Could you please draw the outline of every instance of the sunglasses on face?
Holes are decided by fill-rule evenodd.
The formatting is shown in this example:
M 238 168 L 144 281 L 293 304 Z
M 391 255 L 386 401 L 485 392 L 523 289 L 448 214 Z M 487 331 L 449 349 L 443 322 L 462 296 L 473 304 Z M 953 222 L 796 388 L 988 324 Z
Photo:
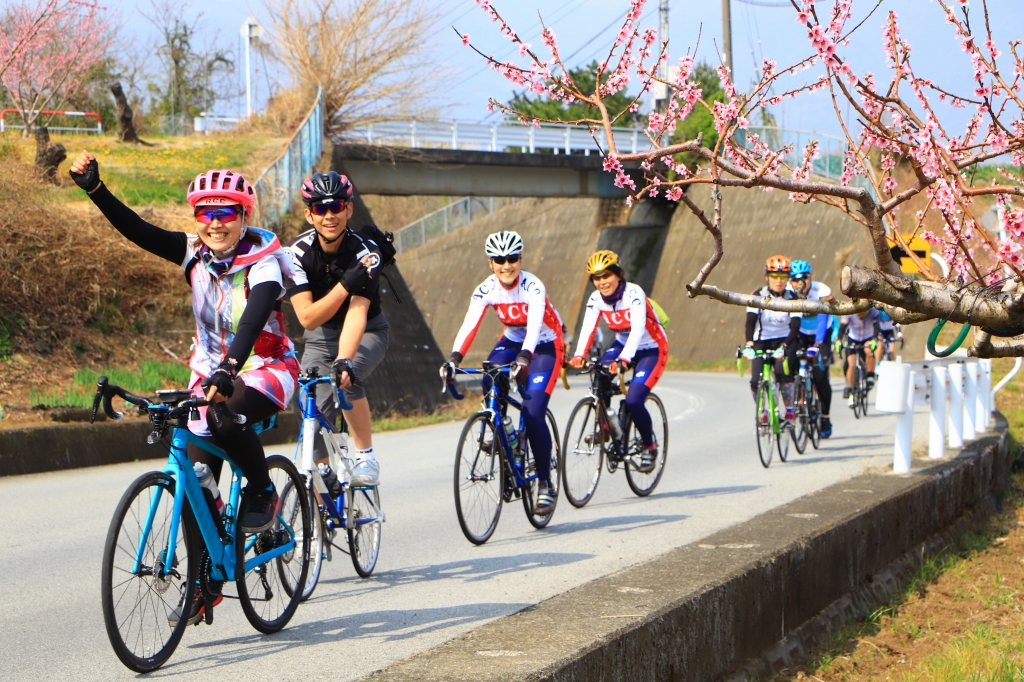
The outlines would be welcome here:
M 347 202 L 343 201 L 337 201 L 325 204 L 315 204 L 311 206 L 311 212 L 318 216 L 324 216 L 329 212 L 332 214 L 338 214 L 347 209 Z
M 602 281 L 607 279 L 614 274 L 610 271 L 606 271 L 603 273 L 598 273 L 591 276 L 592 281 Z
M 503 265 L 507 262 L 511 264 L 517 263 L 520 259 L 520 255 L 515 254 L 504 257 L 492 257 L 491 260 L 494 264 Z
M 794 276 L 790 277 L 791 281 L 798 283 L 802 283 L 806 281 L 806 276 Z
M 231 222 L 239 218 L 240 212 L 239 207 L 223 207 L 219 208 L 200 208 L 196 210 L 195 217 L 197 221 L 206 225 L 210 225 L 214 220 L 218 220 L 222 224 Z
M 789 279 L 788 273 L 777 273 L 773 272 L 768 274 L 769 277 L 775 279 Z

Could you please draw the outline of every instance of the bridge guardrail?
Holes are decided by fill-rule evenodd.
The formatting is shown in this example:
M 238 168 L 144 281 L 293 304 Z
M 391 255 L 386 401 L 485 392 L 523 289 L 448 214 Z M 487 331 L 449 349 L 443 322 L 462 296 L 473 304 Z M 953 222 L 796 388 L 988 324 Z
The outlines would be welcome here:
M 254 223 L 271 230 L 279 224 L 282 216 L 290 211 L 292 202 L 297 196 L 302 179 L 315 165 L 323 153 L 324 129 L 324 114 L 323 89 L 318 87 L 314 103 L 306 117 L 289 140 L 282 153 L 260 176 L 253 185 L 258 199 Z
M 476 217 L 490 214 L 498 209 L 516 202 L 516 197 L 465 197 L 425 216 L 396 231 L 394 244 L 399 255 L 408 249 L 422 245 L 432 238 L 468 224 Z

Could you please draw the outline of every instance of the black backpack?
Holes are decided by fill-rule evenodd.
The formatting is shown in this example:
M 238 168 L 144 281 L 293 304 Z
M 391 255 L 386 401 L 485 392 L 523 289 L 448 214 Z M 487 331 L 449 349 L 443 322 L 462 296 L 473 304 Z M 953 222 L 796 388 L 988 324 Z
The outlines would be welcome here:
M 382 267 L 386 267 L 395 264 L 396 260 L 397 251 L 393 244 L 394 236 L 392 232 L 382 232 L 376 225 L 365 225 L 358 231 L 361 236 L 369 240 L 373 241 L 380 251 L 382 259 Z

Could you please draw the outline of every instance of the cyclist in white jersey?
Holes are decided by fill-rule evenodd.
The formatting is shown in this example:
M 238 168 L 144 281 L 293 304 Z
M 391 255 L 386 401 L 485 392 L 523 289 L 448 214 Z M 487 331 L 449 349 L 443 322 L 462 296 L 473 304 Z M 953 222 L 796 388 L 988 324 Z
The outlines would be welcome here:
M 831 344 L 826 341 L 831 315 L 808 314 L 802 315 L 800 334 L 801 348 L 805 349 L 813 347 L 818 351 L 817 358 L 808 360 L 812 373 L 812 381 L 821 403 L 820 433 L 822 438 L 830 438 L 832 431 L 830 412 L 832 393 L 829 376 L 829 367 L 832 361 Z M 821 301 L 826 302 L 835 300 L 831 290 L 827 285 L 813 279 L 810 262 L 803 260 L 795 260 L 791 263 L 790 286 L 800 297 L 810 301 Z
M 844 352 L 844 370 L 847 385 L 844 391 L 844 398 L 849 399 L 849 406 L 853 407 L 853 400 L 852 392 L 854 368 L 855 363 L 849 360 L 854 353 L 860 354 L 865 360 L 867 371 L 867 383 L 869 388 L 873 386 L 874 382 L 875 359 L 874 352 L 876 345 L 875 339 L 880 336 L 880 315 L 878 310 L 872 308 L 865 312 L 843 316 L 840 321 L 840 326 L 837 342 L 837 346 L 846 338 L 852 348 L 846 348 Z M 866 344 L 870 349 L 871 353 L 865 351 Z
M 599 361 L 604 365 L 619 362 L 634 369 L 634 379 L 630 383 L 626 398 L 626 406 L 644 444 L 639 471 L 649 473 L 655 469 L 658 453 L 654 437 L 651 417 L 644 403 L 664 371 L 668 357 L 667 337 L 650 300 L 639 285 L 627 282 L 617 254 L 607 249 L 593 253 L 587 264 L 587 272 L 596 289 L 588 301 L 577 347 L 570 364 L 577 368 L 581 367 L 594 339 L 601 316 L 617 338 Z
M 748 357 L 752 357 L 751 389 L 755 402 L 765 360 L 763 356 L 753 357 L 753 350 L 773 351 L 784 345 L 790 371 L 786 373 L 781 360 L 775 362 L 775 373 L 781 389 L 786 410 L 785 419 L 791 422 L 795 417 L 792 407 L 794 389 L 793 374 L 797 366 L 796 352 L 799 345 L 799 333 L 802 316 L 799 312 L 788 313 L 747 307 L 746 346 Z M 795 300 L 797 295 L 788 285 L 790 273 L 790 261 L 786 256 L 776 255 L 767 259 L 765 267 L 767 285 L 751 293 L 756 296 L 780 298 L 786 300 Z M 768 416 L 766 412 L 760 418 L 767 423 Z
M 879 343 L 875 351 L 876 361 L 881 362 L 884 350 L 884 341 L 888 340 L 891 342 L 900 341 L 904 338 L 899 324 L 895 323 L 889 315 L 884 311 L 879 311 L 880 318 L 879 325 L 880 338 L 883 343 Z
M 524 386 L 530 397 L 522 402 L 528 441 L 533 452 L 539 484 L 538 498 L 534 513 L 544 516 L 553 509 L 558 490 L 551 479 L 550 466 L 552 439 L 545 417 L 549 400 L 564 361 L 564 342 L 561 319 L 548 299 L 545 286 L 537 277 L 521 269 L 523 241 L 518 232 L 504 231 L 488 235 L 485 246 L 492 274 L 474 292 L 463 324 L 457 335 L 449 361 L 441 369 L 442 378 L 450 378 L 452 367 L 457 367 L 470 348 L 488 307 L 493 307 L 505 328 L 502 336 L 488 357 L 488 361 L 497 365 L 516 363 L 512 376 Z M 486 376 L 484 390 L 489 390 Z

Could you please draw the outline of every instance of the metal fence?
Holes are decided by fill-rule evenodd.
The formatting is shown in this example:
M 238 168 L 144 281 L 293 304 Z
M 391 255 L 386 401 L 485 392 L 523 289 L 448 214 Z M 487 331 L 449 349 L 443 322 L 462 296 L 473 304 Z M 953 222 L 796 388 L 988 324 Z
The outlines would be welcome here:
M 516 202 L 516 198 L 498 197 L 466 197 L 432 213 L 396 231 L 394 244 L 399 255 L 406 250 L 422 245 L 432 238 L 448 232 L 453 229 L 469 224 L 473 219 L 488 215 L 501 208 Z
M 203 112 L 198 116 L 193 118 L 193 128 L 196 133 L 204 133 L 208 136 L 210 132 L 230 130 L 237 126 L 243 119 L 239 117 L 219 116 Z
M 345 133 L 346 142 L 434 149 L 456 149 L 499 152 L 517 152 L 562 154 L 581 153 L 586 155 L 608 149 L 606 136 L 602 128 L 593 136 L 586 130 L 574 125 L 542 124 L 538 127 L 503 121 L 485 123 L 454 120 L 404 120 L 379 123 L 351 129 Z M 626 128 L 612 128 L 618 150 L 631 153 L 647 148 L 649 141 L 642 129 Z
M 302 179 L 318 162 L 323 152 L 324 126 L 323 89 L 318 87 L 314 104 L 309 113 L 289 141 L 283 152 L 261 175 L 254 186 L 257 196 L 257 223 L 272 230 L 279 224 L 282 216 L 290 212 L 293 200 L 297 197 Z
M 793 144 L 793 152 L 785 156 L 785 162 L 793 167 L 799 166 L 803 160 L 804 146 L 812 140 L 819 141 L 818 151 L 819 155 L 812 162 L 812 173 L 837 182 L 843 173 L 843 164 L 848 145 L 845 139 L 819 132 L 772 127 L 750 126 L 748 130 L 739 130 L 734 138 L 739 144 L 747 146 L 747 133 L 754 133 L 771 148 L 777 150 L 786 145 Z

